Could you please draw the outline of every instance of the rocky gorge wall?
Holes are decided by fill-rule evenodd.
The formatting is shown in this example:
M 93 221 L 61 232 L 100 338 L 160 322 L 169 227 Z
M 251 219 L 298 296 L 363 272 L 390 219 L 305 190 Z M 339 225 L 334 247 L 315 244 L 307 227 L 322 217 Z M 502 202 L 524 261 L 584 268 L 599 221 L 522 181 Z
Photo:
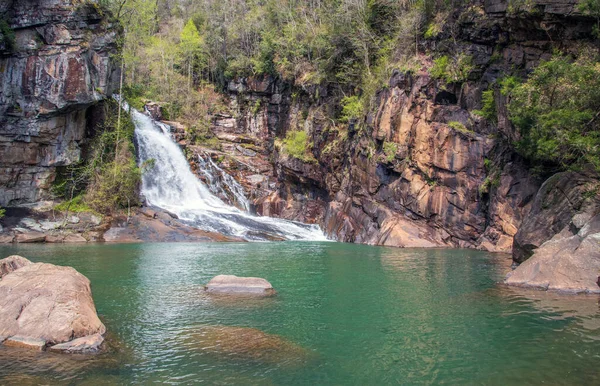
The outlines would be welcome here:
M 466 82 L 446 84 L 433 78 L 429 72 L 431 61 L 416 72 L 395 71 L 387 87 L 378 93 L 376 106 L 364 122 L 339 123 L 332 120 L 340 100 L 331 88 L 314 86 L 301 88 L 269 77 L 257 79 L 239 79 L 229 84 L 230 114 L 216 115 L 211 129 L 221 141 L 223 149 L 212 154 L 247 187 L 257 213 L 320 224 L 329 236 L 340 241 L 406 247 L 465 247 L 504 252 L 512 251 L 514 237 L 529 214 L 545 177 L 532 173 L 527 163 L 513 149 L 511 143 L 520 137 L 508 119 L 505 98 L 496 90 L 497 123 L 490 122 L 472 113 L 481 108 L 482 92 L 490 88 L 502 76 L 515 73 L 523 77 L 556 49 L 574 53 L 594 43 L 590 40 L 593 20 L 578 13 L 573 1 L 537 1 L 529 4 L 526 12 L 505 1 L 472 2 L 454 12 L 438 37 L 422 42 L 423 52 L 447 52 L 452 55 L 463 53 L 471 56 L 474 68 Z M 299 130 L 308 133 L 310 150 L 307 157 L 295 158 L 286 154 L 283 143 L 286 133 Z M 518 254 L 531 255 L 532 251 L 521 251 L 522 242 L 517 244 Z M 540 242 L 550 239 L 554 233 L 547 232 Z M 521 230 L 521 240 L 529 238 L 526 230 Z
M 110 95 L 119 77 L 111 56 L 117 51 L 116 41 L 119 31 L 107 19 L 94 1 L 58 0 L 9 0 L 0 3 L 0 18 L 7 23 L 14 36 L 4 36 L 0 45 L 0 75 L 2 82 L 0 89 L 0 206 L 21 206 L 35 203 L 49 197 L 49 190 L 56 175 L 56 167 L 77 163 L 80 159 L 85 142 L 91 135 L 95 124 L 100 120 L 98 104 Z

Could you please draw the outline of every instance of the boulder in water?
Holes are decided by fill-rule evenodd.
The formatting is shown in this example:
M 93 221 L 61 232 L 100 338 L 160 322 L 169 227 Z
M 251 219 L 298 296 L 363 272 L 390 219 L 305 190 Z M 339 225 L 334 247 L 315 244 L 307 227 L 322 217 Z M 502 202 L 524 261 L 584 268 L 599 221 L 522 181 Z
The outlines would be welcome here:
M 44 345 L 53 345 L 96 334 L 103 334 L 107 331 L 97 315 L 91 293 L 90 282 L 85 276 L 70 267 L 64 267 L 43 263 L 33 263 L 24 266 L 4 276 L 0 282 L 0 336 L 9 337 L 5 344 L 15 341 L 43 341 Z
M 599 277 L 600 273 L 600 213 L 585 223 L 576 235 L 572 235 L 569 225 L 561 232 L 535 250 L 533 256 L 520 265 L 512 272 L 508 274 L 505 283 L 510 285 L 576 293 L 600 293 Z
M 309 351 L 296 344 L 276 335 L 266 333 L 254 328 L 227 326 L 204 326 L 190 334 L 189 343 L 203 352 L 229 358 L 260 361 L 266 363 L 297 363 L 306 360 L 309 356 Z
M 32 264 L 29 260 L 21 256 L 17 255 L 13 255 L 0 260 L 0 279 L 10 273 L 14 271 L 27 265 Z
M 85 336 L 68 342 L 55 345 L 49 348 L 50 351 L 58 352 L 71 353 L 85 353 L 96 352 L 100 350 L 100 347 L 104 341 L 104 337 L 100 334 L 92 334 L 94 335 Z
M 250 277 L 240 277 L 233 275 L 219 275 L 212 278 L 205 287 L 205 291 L 210 293 L 252 295 L 268 296 L 276 294 L 276 292 L 268 281 L 262 278 Z

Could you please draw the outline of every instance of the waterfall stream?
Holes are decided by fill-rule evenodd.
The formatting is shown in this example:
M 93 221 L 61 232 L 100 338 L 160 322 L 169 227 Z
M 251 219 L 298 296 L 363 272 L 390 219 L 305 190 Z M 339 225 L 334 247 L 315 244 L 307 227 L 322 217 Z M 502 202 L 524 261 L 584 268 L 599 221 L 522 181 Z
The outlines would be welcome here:
M 193 173 L 181 149 L 175 142 L 170 132 L 170 127 L 128 106 L 123 102 L 124 107 L 129 110 L 135 126 L 135 136 L 138 147 L 138 156 L 140 165 L 145 165 L 142 177 L 142 193 L 150 205 L 162 208 L 176 214 L 181 221 L 203 230 L 239 237 L 248 240 L 270 240 L 274 239 L 303 240 L 326 240 L 325 236 L 317 225 L 311 225 L 275 218 L 255 216 L 225 203 L 212 192 L 219 188 L 213 186 L 213 191 L 198 179 Z M 240 206 L 247 210 L 249 206 L 246 198 L 243 194 L 243 189 L 233 178 L 223 171 L 208 157 L 203 172 L 210 183 L 218 178 L 214 173 L 220 173 L 219 178 L 227 181 Z

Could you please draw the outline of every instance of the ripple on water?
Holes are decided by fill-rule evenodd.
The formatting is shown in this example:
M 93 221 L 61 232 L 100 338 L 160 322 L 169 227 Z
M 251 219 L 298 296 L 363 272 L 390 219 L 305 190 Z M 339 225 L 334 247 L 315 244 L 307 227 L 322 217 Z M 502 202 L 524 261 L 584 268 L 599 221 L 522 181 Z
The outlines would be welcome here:
M 79 357 L 50 353 L 17 352 L 0 347 L 0 384 L 38 384 L 43 380 L 51 384 L 258 384 L 444 384 L 598 384 L 600 321 L 597 297 L 576 297 L 497 286 L 510 268 L 510 256 L 463 250 L 421 250 L 372 247 L 332 243 L 281 243 L 253 244 L 150 244 L 136 245 L 20 246 L 0 247 L 1 255 L 17 253 L 32 260 L 73 266 L 90 278 L 98 312 L 117 344 L 115 350 L 95 357 Z M 267 278 L 279 292 L 276 297 L 255 299 L 207 296 L 201 286 L 220 273 Z

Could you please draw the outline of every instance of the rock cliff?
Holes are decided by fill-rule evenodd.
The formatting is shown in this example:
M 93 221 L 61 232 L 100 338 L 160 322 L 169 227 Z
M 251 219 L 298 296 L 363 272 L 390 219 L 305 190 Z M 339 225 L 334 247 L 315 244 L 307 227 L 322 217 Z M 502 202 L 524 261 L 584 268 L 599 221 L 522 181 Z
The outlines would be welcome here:
M 10 28 L 3 33 L 0 45 L 0 76 L 2 80 L 0 88 L 0 206 L 13 206 L 31 204 L 48 197 L 48 190 L 55 177 L 57 167 L 74 164 L 80 160 L 86 139 L 90 136 L 99 111 L 95 107 L 112 92 L 116 77 L 115 65 L 111 59 L 117 48 L 116 41 L 118 30 L 108 20 L 95 1 L 57 0 L 8 0 L 0 3 L 0 17 Z
M 550 58 L 554 49 L 570 52 L 593 47 L 591 36 L 593 20 L 581 15 L 571 1 L 539 1 L 518 5 L 505 1 L 481 1 L 458 8 L 448 18 L 440 36 L 420 43 L 424 53 L 465 54 L 472 58 L 473 69 L 465 82 L 448 84 L 432 77 L 429 71 L 432 65 L 425 57 L 423 66 L 416 72 L 395 71 L 387 86 L 377 94 L 377 102 L 364 122 L 338 123 L 331 119 L 336 116 L 340 98 L 333 86 L 294 86 L 270 77 L 241 79 L 231 82 L 228 88 L 233 114 L 216 116 L 212 129 L 222 142 L 222 152 L 214 152 L 212 156 L 222 161 L 225 168 L 240 179 L 250 194 L 257 213 L 321 224 L 329 236 L 341 241 L 408 247 L 465 247 L 507 252 L 512 251 L 513 239 L 533 206 L 536 193 L 547 176 L 531 173 L 530 166 L 513 151 L 512 142 L 520 137 L 508 120 L 505 97 L 496 91 L 494 99 L 497 117 L 491 122 L 472 113 L 482 107 L 482 94 L 504 75 L 514 73 L 524 77 L 543 60 Z M 309 156 L 302 159 L 291 157 L 281 150 L 286 133 L 301 130 L 308 134 Z M 270 155 L 272 163 L 265 166 L 256 160 Z M 556 202 L 555 212 L 559 214 L 564 203 Z M 550 238 L 559 227 L 548 230 Z M 518 248 L 527 241 L 519 239 Z M 233 157 L 223 160 L 223 153 Z

